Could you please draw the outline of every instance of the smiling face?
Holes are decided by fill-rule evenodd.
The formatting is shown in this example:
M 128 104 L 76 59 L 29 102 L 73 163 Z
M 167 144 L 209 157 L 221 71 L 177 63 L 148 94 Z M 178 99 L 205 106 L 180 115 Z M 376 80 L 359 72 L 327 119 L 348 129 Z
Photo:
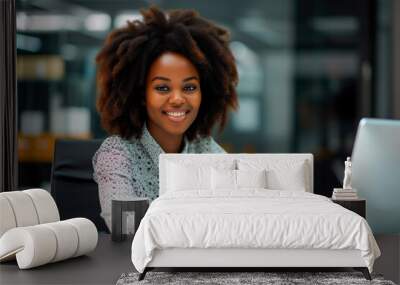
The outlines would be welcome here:
M 195 66 L 187 59 L 183 56 L 179 54 L 171 52 L 165 52 L 152 63 L 147 76 L 146 89 L 146 97 L 147 125 L 149 130 L 155 138 L 178 136 L 182 137 L 183 135 L 197 117 L 201 101 L 200 78 Z

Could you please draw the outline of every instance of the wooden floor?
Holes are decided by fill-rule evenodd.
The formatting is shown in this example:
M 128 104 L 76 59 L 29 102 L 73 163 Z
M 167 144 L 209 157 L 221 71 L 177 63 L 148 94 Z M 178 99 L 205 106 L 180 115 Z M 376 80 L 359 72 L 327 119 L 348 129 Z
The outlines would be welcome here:
M 135 271 L 130 259 L 131 244 L 131 239 L 120 243 L 115 243 L 111 241 L 110 235 L 100 233 L 98 246 L 95 251 L 86 256 L 76 258 L 27 270 L 19 270 L 15 261 L 0 264 L 0 285 L 44 284 L 115 284 L 122 273 Z M 382 256 L 375 262 L 374 272 L 383 274 L 385 278 L 393 281 L 400 285 L 400 235 L 377 235 L 376 239 L 382 252 Z

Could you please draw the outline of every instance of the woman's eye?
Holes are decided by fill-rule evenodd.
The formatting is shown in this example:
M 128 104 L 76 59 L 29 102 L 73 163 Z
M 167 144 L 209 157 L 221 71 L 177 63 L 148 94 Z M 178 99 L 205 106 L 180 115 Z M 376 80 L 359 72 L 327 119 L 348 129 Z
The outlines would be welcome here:
M 155 89 L 156 90 L 160 92 L 163 92 L 164 93 L 169 91 L 169 87 L 168 86 L 164 86 L 164 85 L 162 86 L 156 86 Z
M 196 90 L 197 88 L 197 86 L 195 85 L 188 85 L 184 87 L 184 91 L 188 92 L 192 92 Z

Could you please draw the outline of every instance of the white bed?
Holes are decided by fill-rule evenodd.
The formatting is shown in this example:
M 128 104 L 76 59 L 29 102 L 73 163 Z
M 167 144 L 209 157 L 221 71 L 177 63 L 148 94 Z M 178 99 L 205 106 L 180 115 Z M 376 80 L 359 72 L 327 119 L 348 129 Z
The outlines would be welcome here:
M 311 154 L 161 154 L 160 159 L 160 197 L 153 202 L 142 221 L 132 243 L 132 261 L 137 270 L 142 273 L 139 279 L 143 279 L 147 270 L 157 267 L 310 267 L 352 267 L 361 269 L 366 278 L 370 278 L 374 260 L 381 254 L 367 223 L 362 217 L 332 202 L 328 198 L 313 194 L 313 158 Z M 230 182 L 230 174 L 235 175 Z M 213 173 L 209 172 L 211 166 Z

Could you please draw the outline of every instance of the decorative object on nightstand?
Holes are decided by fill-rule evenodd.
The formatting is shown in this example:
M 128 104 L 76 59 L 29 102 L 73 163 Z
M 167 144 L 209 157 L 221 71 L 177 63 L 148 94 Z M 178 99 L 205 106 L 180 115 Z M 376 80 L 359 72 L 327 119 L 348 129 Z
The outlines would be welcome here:
M 347 156 L 347 160 L 345 162 L 345 167 L 343 184 L 343 188 L 334 188 L 332 196 L 332 199 L 347 200 L 356 200 L 358 199 L 357 190 L 352 188 L 352 165 L 351 158 Z
M 132 199 L 124 199 L 112 200 L 112 226 L 111 235 L 112 241 L 122 241 L 126 239 L 128 235 L 133 236 L 139 226 L 141 220 L 144 216 L 149 206 L 149 199 L 137 197 Z
M 343 189 L 352 189 L 351 181 L 352 179 L 352 165 L 350 157 L 347 157 L 347 159 L 345 162 L 345 170 L 344 174 L 345 174 L 343 182 Z
M 353 200 L 345 199 L 332 199 L 333 202 L 340 205 L 345 208 L 354 212 L 358 214 L 364 218 L 366 218 L 366 199 L 362 199 L 359 198 L 355 199 L 351 199 Z
M 334 188 L 332 196 L 333 201 L 334 200 L 355 200 L 359 199 L 358 197 L 357 190 L 355 189 L 350 189 Z

